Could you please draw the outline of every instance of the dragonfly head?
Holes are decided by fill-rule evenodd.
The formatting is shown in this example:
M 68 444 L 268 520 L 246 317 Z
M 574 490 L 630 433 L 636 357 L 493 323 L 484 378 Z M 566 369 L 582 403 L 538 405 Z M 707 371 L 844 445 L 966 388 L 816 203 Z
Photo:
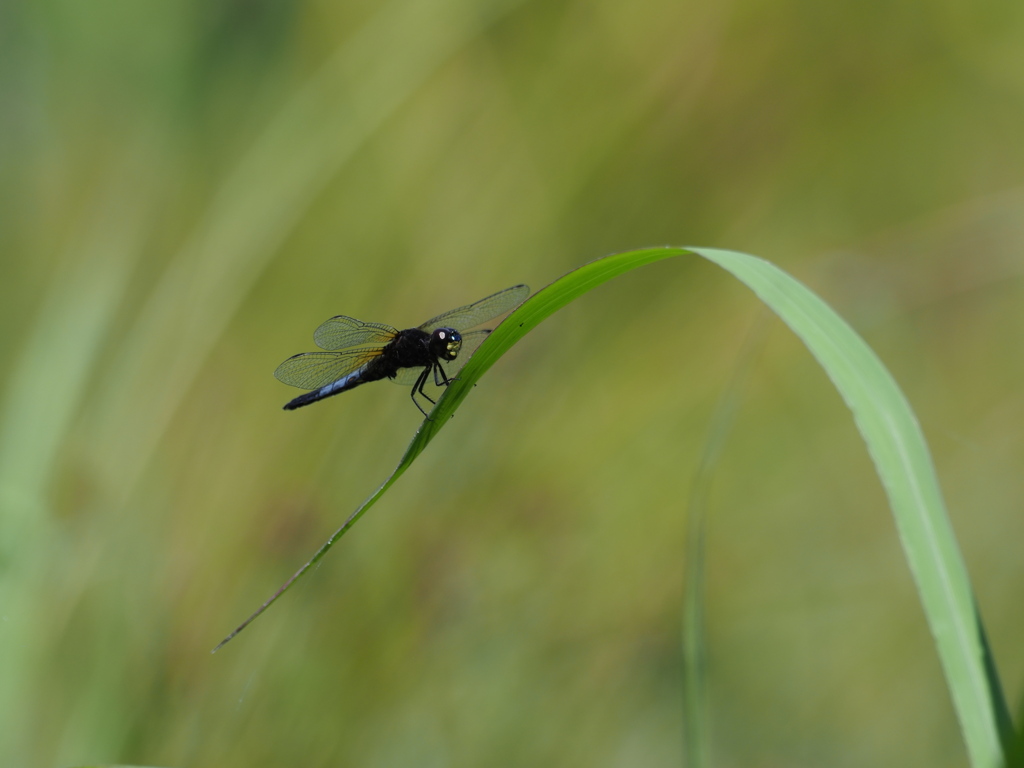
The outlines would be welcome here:
M 462 335 L 456 330 L 449 327 L 443 327 L 434 330 L 431 335 L 430 344 L 431 351 L 439 357 L 448 361 L 455 360 L 460 350 L 462 343 Z

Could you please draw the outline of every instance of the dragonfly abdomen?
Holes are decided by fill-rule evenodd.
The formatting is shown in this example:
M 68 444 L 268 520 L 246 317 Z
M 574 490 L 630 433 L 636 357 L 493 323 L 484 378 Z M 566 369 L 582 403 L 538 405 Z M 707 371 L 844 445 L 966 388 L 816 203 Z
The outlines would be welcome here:
M 366 382 L 375 380 L 380 377 L 366 376 L 366 366 L 345 376 L 317 390 L 311 391 L 293 399 L 284 406 L 284 410 L 292 410 L 313 403 L 330 396 L 346 391 Z

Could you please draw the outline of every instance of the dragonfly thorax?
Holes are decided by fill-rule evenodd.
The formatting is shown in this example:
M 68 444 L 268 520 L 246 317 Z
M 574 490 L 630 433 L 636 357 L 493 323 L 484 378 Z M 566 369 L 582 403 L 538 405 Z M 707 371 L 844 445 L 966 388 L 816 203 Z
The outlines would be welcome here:
M 431 334 L 429 342 L 429 348 L 431 353 L 444 360 L 451 361 L 456 359 L 462 345 L 462 337 L 460 333 L 453 328 L 447 327 L 442 327 L 434 330 Z

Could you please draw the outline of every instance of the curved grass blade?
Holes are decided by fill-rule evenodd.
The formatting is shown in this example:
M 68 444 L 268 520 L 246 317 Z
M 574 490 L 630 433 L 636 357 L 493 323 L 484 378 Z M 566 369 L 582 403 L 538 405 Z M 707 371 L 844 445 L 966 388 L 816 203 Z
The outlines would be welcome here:
M 225 644 L 266 609 L 329 550 L 406 470 L 447 422 L 481 376 L 524 335 L 554 312 L 601 283 L 638 267 L 675 256 L 694 253 L 723 267 L 748 286 L 798 335 L 828 374 L 853 414 L 890 501 L 902 546 L 920 595 L 961 726 L 972 765 L 987 768 L 1000 764 L 1005 746 L 1012 738 L 1012 728 L 993 663 L 986 656 L 984 635 L 966 571 L 946 512 L 927 446 L 913 412 L 889 372 L 861 338 L 817 296 L 793 278 L 762 259 L 735 252 L 700 248 L 653 248 L 612 255 L 577 268 L 531 297 L 493 331 L 441 397 L 428 420 L 423 422 L 394 472 L 349 518 L 293 577 L 216 648 Z
M 933 636 L 973 766 L 988 768 L 1002 764 L 1004 746 L 1009 740 L 1009 715 L 993 664 L 987 664 L 983 632 L 966 571 L 945 507 L 926 442 L 911 408 L 890 373 L 863 340 L 814 293 L 770 263 L 745 254 L 697 247 L 694 252 L 722 266 L 752 289 L 797 334 L 820 363 L 851 410 L 889 499 L 903 550 L 911 570 Z
M 613 277 L 645 264 L 685 253 L 683 249 L 658 248 L 615 255 L 587 264 L 561 278 L 537 293 L 512 312 L 488 337 L 440 397 L 429 418 L 422 423 L 395 470 L 373 494 L 364 501 L 307 562 L 250 616 L 215 647 L 212 652 L 216 652 L 243 630 L 268 608 L 325 555 L 328 551 L 395 482 L 442 429 L 482 375 L 514 344 L 544 319 L 582 294 Z

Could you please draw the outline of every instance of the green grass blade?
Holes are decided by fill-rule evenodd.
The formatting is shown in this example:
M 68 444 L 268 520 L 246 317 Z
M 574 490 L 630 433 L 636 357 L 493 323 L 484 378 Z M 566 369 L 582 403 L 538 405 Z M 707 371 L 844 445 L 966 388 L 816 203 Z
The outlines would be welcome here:
M 394 472 L 349 518 L 293 577 L 219 645 L 218 649 L 251 622 L 313 566 L 395 482 L 441 430 L 482 375 L 524 335 L 557 310 L 598 285 L 635 268 L 678 255 L 697 254 L 721 266 L 746 284 L 801 338 L 829 376 L 851 410 L 879 474 L 893 510 L 899 536 L 917 587 L 951 692 L 972 765 L 987 768 L 1001 764 L 1009 719 L 992 663 L 986 665 L 983 634 L 964 565 L 944 505 L 927 446 L 909 404 L 880 360 L 850 327 L 810 290 L 766 261 L 740 253 L 709 249 L 653 248 L 617 254 L 586 264 L 552 283 L 522 304 L 491 334 L 439 400 L 428 421 L 423 422 Z
M 582 266 L 533 295 L 492 332 L 460 372 L 459 377 L 447 387 L 427 420 L 422 423 L 395 470 L 373 494 L 363 502 L 311 558 L 247 619 L 213 649 L 213 654 L 236 636 L 269 607 L 326 554 L 329 550 L 398 479 L 445 425 L 482 375 L 513 345 L 540 322 L 579 296 L 615 276 L 652 262 L 686 253 L 682 248 L 656 248 L 614 255 Z
M 705 625 L 705 584 L 706 534 L 713 477 L 742 401 L 744 388 L 753 374 L 753 365 L 762 347 L 768 327 L 767 312 L 763 310 L 762 315 L 754 325 L 737 357 L 737 362 L 712 415 L 709 431 L 691 486 L 687 507 L 682 630 L 682 678 L 685 766 L 699 768 L 709 764 L 710 757 Z
M 916 583 L 963 732 L 971 764 L 980 768 L 1002 764 L 1007 709 L 992 665 L 986 666 L 982 634 L 965 566 L 948 519 L 928 448 L 913 412 L 892 376 L 865 342 L 815 294 L 770 263 L 744 254 L 710 249 L 693 249 L 696 253 L 722 266 L 752 289 L 798 335 L 825 370 L 853 414 L 890 501 L 904 552 Z

